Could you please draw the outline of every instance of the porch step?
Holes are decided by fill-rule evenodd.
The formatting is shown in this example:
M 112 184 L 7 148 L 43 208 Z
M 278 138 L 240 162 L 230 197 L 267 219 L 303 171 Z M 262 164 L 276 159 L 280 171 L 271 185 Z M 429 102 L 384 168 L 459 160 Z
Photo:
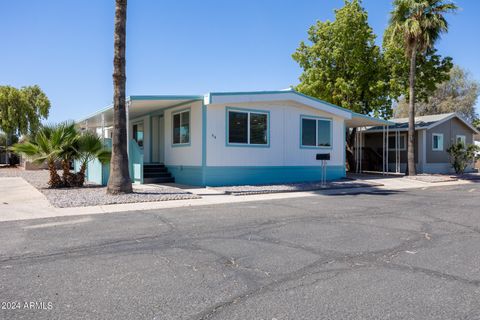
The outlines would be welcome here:
M 171 174 L 165 166 L 166 165 L 160 164 L 144 164 L 144 182 L 145 184 L 164 183 L 171 183 L 175 181 L 174 176 L 173 178 Z
M 166 177 L 171 177 L 171 173 L 166 170 L 164 171 L 144 171 L 144 178 L 149 178 Z
M 144 164 L 144 169 L 147 170 L 159 170 L 166 169 L 165 165 L 163 164 Z
M 175 181 L 174 177 L 166 177 L 148 178 L 144 177 L 144 184 L 148 184 L 165 183 L 171 183 L 175 182 Z

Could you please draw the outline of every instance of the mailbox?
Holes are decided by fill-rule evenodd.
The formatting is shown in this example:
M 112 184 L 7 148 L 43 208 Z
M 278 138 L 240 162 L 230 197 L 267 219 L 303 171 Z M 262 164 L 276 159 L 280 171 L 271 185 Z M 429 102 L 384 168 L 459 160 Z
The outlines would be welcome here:
M 330 154 L 328 153 L 324 153 L 326 154 L 316 154 L 316 160 L 330 160 Z

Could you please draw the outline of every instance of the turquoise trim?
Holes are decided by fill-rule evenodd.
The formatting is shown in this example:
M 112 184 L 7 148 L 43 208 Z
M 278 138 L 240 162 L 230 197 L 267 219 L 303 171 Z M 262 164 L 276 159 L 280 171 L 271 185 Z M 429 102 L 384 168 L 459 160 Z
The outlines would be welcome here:
M 192 141 L 191 132 L 192 132 L 191 127 L 191 107 L 183 109 L 182 109 L 171 113 L 171 118 L 172 132 L 171 139 L 172 139 L 171 143 L 171 147 L 187 147 L 191 146 L 191 139 Z M 174 115 L 182 113 L 188 111 L 189 113 L 189 142 L 187 143 L 176 143 L 176 145 L 173 141 L 174 131 L 173 133 L 174 127 L 173 123 L 174 119 Z
M 209 95 L 212 96 L 219 96 L 238 95 L 244 95 L 263 94 L 272 94 L 285 93 L 289 93 L 296 92 L 292 89 L 288 89 L 290 90 L 276 90 L 256 91 L 250 91 L 230 92 L 210 92 Z
M 299 146 L 300 144 L 300 149 L 313 149 L 332 150 L 333 148 L 333 119 L 331 118 L 315 116 L 307 115 L 302 114 L 301 116 L 300 114 L 300 140 Z M 315 120 L 317 121 L 316 130 L 316 143 L 318 143 L 318 120 L 322 120 L 329 121 L 330 123 L 330 145 L 329 147 L 323 146 L 305 146 L 302 144 L 303 128 L 303 124 L 302 120 L 305 119 L 310 119 Z
M 213 92 L 209 94 L 212 96 L 219 96 L 238 95 L 242 95 L 275 94 L 279 94 L 292 93 L 306 98 L 316 102 L 322 103 L 329 106 L 348 113 L 353 113 L 351 110 L 341 107 L 323 100 L 315 98 L 305 94 L 298 92 L 291 88 L 287 90 L 258 91 L 235 92 Z
M 149 162 L 152 162 L 153 146 L 153 124 L 152 117 L 153 116 L 149 115 L 149 126 L 150 130 L 149 141 Z
M 313 101 L 325 104 L 329 106 L 340 110 L 348 113 L 352 113 L 352 111 L 350 110 L 339 106 L 328 102 L 327 101 L 316 98 L 313 97 L 296 91 L 292 89 L 292 93 L 304 97 Z
M 217 186 L 240 185 L 255 185 L 260 184 L 283 183 L 308 182 L 320 181 L 321 177 L 321 166 L 222 166 L 197 166 L 165 165 L 174 177 L 176 183 L 197 186 Z M 343 165 L 331 166 L 327 166 L 327 180 L 337 180 L 345 177 L 345 169 Z
M 175 183 L 197 186 L 205 186 L 204 178 L 204 174 L 205 170 L 202 166 L 193 166 L 171 165 L 166 165 L 167 168 L 172 175 L 175 179 Z
M 225 133 L 226 131 L 225 139 L 225 143 L 226 147 L 233 147 L 266 148 L 270 148 L 270 111 L 266 110 L 252 109 L 244 108 L 228 107 L 228 105 L 225 109 L 226 120 L 225 121 Z M 250 126 L 250 113 L 259 113 L 267 115 L 267 144 L 250 144 L 249 142 L 244 144 L 242 143 L 229 143 L 229 118 L 228 116 L 230 111 L 248 113 L 248 130 L 249 132 Z M 248 137 L 250 137 L 250 133 L 248 132 Z
M 87 181 L 96 183 L 104 186 L 108 184 L 109 175 L 110 171 L 110 163 L 101 163 L 97 158 L 88 162 L 85 174 L 85 177 Z M 112 144 L 111 139 L 104 139 L 103 144 L 106 150 L 111 150 Z M 74 162 L 74 172 L 79 172 L 81 165 L 80 161 L 76 160 Z
M 206 184 L 205 183 L 205 171 L 207 155 L 207 138 L 206 140 L 207 132 L 207 107 L 202 101 L 202 185 Z
M 200 101 L 198 100 L 190 100 L 186 102 L 183 102 L 170 106 L 163 108 L 159 110 L 148 112 L 142 115 L 137 117 L 138 118 L 144 117 L 149 115 L 154 116 L 159 116 L 164 114 L 164 111 L 175 108 L 191 104 Z
M 129 143 L 129 168 L 131 180 L 135 183 L 139 183 L 143 184 L 143 174 L 144 156 L 143 152 L 138 145 L 135 140 L 131 139 Z
M 129 96 L 128 99 L 129 101 L 148 100 L 199 100 L 203 100 L 204 97 L 200 95 L 139 95 L 137 96 Z
M 286 183 L 305 182 L 320 181 L 321 177 L 321 165 L 316 166 L 250 166 L 246 167 L 236 166 L 223 166 L 219 167 L 207 166 L 205 175 L 206 177 L 205 185 L 210 186 L 243 185 L 268 184 L 273 183 Z M 327 166 L 327 180 L 333 180 L 340 179 L 345 177 L 345 173 L 343 164 L 338 166 Z

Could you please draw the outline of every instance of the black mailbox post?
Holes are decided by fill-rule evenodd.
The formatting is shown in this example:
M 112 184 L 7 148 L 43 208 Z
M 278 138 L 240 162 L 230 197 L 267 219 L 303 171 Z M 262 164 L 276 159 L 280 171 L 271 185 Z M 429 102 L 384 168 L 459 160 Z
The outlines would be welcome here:
M 326 161 L 329 160 L 330 160 L 330 153 L 326 153 L 322 154 L 316 154 L 316 160 L 321 160 L 321 173 L 322 171 L 321 180 L 321 185 L 322 187 L 326 187 Z

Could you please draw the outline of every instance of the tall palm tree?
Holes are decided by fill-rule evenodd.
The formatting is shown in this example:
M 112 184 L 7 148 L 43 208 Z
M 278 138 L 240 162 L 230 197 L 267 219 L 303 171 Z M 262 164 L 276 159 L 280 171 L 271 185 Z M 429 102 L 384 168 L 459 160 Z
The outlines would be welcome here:
M 391 13 L 390 23 L 392 24 L 395 35 L 399 33 L 403 35 L 405 51 L 410 63 L 409 70 L 409 109 L 408 113 L 409 117 L 408 138 L 408 175 L 416 175 L 415 162 L 415 153 L 414 149 L 415 141 L 415 87 L 416 65 L 417 55 L 424 54 L 428 49 L 433 47 L 435 43 L 440 37 L 441 34 L 448 31 L 448 24 L 444 14 L 457 11 L 457 6 L 449 0 L 394 0 L 394 9 Z
M 115 12 L 114 41 L 114 70 L 113 74 L 114 94 L 114 104 L 112 146 L 112 155 L 110 165 L 110 174 L 107 189 L 107 193 L 111 194 L 132 193 L 132 185 L 129 173 L 129 167 L 127 149 L 127 133 L 125 95 L 126 78 L 125 71 L 126 23 L 127 0 L 116 0 Z

